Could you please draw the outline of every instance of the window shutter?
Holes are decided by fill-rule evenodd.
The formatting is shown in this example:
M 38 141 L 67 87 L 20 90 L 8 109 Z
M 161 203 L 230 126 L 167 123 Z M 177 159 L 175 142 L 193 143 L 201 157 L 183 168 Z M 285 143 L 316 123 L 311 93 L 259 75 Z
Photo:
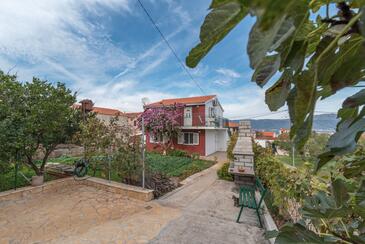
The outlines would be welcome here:
M 184 142 L 184 133 L 180 133 L 178 136 L 178 144 L 183 144 Z
M 199 145 L 199 134 L 197 133 L 193 133 L 193 144 L 198 145 Z

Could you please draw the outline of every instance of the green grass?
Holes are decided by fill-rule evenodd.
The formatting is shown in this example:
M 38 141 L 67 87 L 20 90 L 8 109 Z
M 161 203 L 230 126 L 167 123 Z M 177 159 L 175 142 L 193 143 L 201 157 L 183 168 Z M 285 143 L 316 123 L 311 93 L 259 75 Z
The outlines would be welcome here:
M 57 163 L 66 164 L 71 165 L 69 164 L 73 165 L 76 159 L 77 160 L 81 158 L 81 157 L 64 156 L 63 156 L 56 158 L 52 158 L 48 159 L 48 162 Z
M 147 153 L 146 158 L 146 164 L 149 169 L 154 172 L 159 172 L 171 177 L 179 177 L 181 180 L 193 174 L 208 168 L 214 164 L 214 161 L 201 160 L 201 159 L 192 160 L 192 159 L 187 157 L 165 156 L 159 154 L 153 153 Z
M 292 159 L 292 157 L 288 155 L 276 155 L 275 157 L 283 163 L 288 165 L 293 166 Z M 302 167 L 305 162 L 301 157 L 295 156 L 295 160 L 294 160 L 296 168 L 297 167 Z
M 178 177 L 182 180 L 189 176 L 201 171 L 212 166 L 216 162 L 198 159 L 193 160 L 189 157 L 167 156 L 155 153 L 146 153 L 146 167 L 153 172 L 159 172 L 170 177 Z M 0 191 L 4 191 L 14 189 L 15 179 L 15 173 L 14 166 L 10 166 L 10 168 L 3 172 L 0 172 Z M 48 160 L 49 162 L 73 165 L 75 160 L 81 159 L 78 157 L 63 156 L 56 158 L 52 158 Z M 24 165 L 22 165 L 19 169 L 28 179 L 35 175 L 34 171 L 30 168 Z M 95 177 L 108 179 L 108 174 L 101 169 L 102 165 L 100 165 L 101 167 L 95 171 Z M 17 178 L 17 188 L 29 185 L 29 183 L 19 174 Z M 122 179 L 113 171 L 111 173 L 111 180 L 121 182 Z M 48 181 L 56 178 L 47 174 L 45 180 Z M 88 173 L 90 176 L 94 176 L 94 171 L 91 167 Z
M 146 164 L 147 168 L 154 172 L 159 172 L 166 175 L 170 177 L 179 177 L 181 180 L 193 174 L 208 168 L 214 164 L 214 162 L 205 160 L 198 159 L 194 160 L 188 157 L 170 156 L 166 156 L 156 153 L 152 153 L 146 152 Z M 80 157 L 61 156 L 61 157 L 49 159 L 49 162 L 59 163 L 66 164 L 74 164 L 74 161 L 80 159 Z M 96 170 L 95 175 L 97 177 L 104 178 L 109 177 L 100 170 Z M 111 179 L 117 181 L 121 180 L 119 176 L 115 173 L 111 171 Z M 88 175 L 93 175 L 94 173 L 91 168 Z
M 4 172 L 0 172 L 0 192 L 10 190 L 15 188 L 15 170 L 14 165 L 10 165 L 12 166 Z M 36 176 L 34 170 L 24 165 L 23 165 L 19 167 L 19 172 L 20 172 L 30 180 L 32 176 Z M 30 185 L 30 183 L 20 174 L 18 174 L 16 181 L 16 188 L 18 188 Z M 45 176 L 45 181 L 55 180 L 55 177 L 47 174 Z

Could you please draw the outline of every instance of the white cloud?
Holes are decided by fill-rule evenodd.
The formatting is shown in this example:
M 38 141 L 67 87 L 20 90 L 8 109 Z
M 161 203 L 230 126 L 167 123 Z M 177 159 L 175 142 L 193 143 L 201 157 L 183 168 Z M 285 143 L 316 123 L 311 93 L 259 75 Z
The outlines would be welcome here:
M 24 0 L 22 1 L 1 1 L 0 6 L 0 27 L 1 31 L 0 38 L 0 55 L 4 62 L 12 63 L 17 62 L 17 70 L 21 79 L 23 73 L 30 73 L 29 70 L 36 71 L 32 75 L 41 76 L 48 74 L 75 82 L 75 87 L 79 87 L 85 84 L 97 81 L 104 76 L 106 69 L 117 68 L 131 60 L 124 51 L 113 44 L 108 38 L 101 24 L 91 22 L 85 17 L 89 13 L 104 13 L 102 8 L 111 9 L 127 14 L 130 12 L 129 2 L 125 0 L 88 0 L 84 1 L 72 0 L 58 1 L 36 0 Z
M 227 85 L 231 83 L 231 81 L 230 80 L 216 79 L 218 80 L 214 80 L 213 83 L 220 85 Z
M 241 75 L 235 71 L 231 69 L 224 68 L 220 68 L 216 70 L 216 72 L 230 78 L 239 78 Z

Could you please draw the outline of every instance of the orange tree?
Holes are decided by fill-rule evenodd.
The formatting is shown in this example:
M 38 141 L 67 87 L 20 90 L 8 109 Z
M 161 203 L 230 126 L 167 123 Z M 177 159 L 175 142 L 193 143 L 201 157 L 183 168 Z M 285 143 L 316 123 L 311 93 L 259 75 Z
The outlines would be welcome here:
M 303 148 L 311 133 L 316 102 L 327 98 L 347 87 L 354 87 L 365 79 L 365 0 L 359 0 L 246 0 L 213 0 L 210 6 L 210 11 L 206 17 L 200 31 L 200 43 L 190 51 L 185 63 L 190 67 L 195 67 L 204 56 L 249 14 L 256 18 L 256 22 L 251 29 L 247 48 L 251 68 L 255 70 L 251 79 L 261 87 L 266 85 L 276 73 L 280 73 L 280 78 L 266 91 L 265 100 L 270 110 L 275 111 L 287 104 L 292 125 L 290 135 L 298 149 Z M 320 191 L 307 196 L 306 203 L 303 207 L 304 221 L 282 227 L 276 241 L 284 243 L 309 242 L 314 243 L 332 242 L 365 243 L 365 182 L 362 168 L 365 161 L 354 159 L 354 164 L 342 164 L 342 168 L 333 172 L 330 187 L 325 191 Z M 326 148 L 313 167 L 315 173 L 337 155 L 343 155 L 354 151 L 360 136 L 365 130 L 365 88 L 344 100 L 342 106 L 338 111 L 339 122 L 335 134 L 329 138 Z M 305 223 L 309 221 L 317 226 L 315 231 L 308 229 Z M 342 174 L 350 170 L 353 174 Z
M 48 157 L 58 144 L 67 142 L 78 128 L 78 113 L 70 107 L 75 101 L 75 95 L 61 83 L 54 85 L 48 82 L 33 78 L 32 82 L 28 82 L 24 83 L 17 81 L 15 76 L 8 75 L 0 71 L 0 159 L 2 163 L 11 161 L 20 160 L 33 169 L 37 175 L 43 175 Z M 38 162 L 36 154 L 42 150 L 42 159 Z

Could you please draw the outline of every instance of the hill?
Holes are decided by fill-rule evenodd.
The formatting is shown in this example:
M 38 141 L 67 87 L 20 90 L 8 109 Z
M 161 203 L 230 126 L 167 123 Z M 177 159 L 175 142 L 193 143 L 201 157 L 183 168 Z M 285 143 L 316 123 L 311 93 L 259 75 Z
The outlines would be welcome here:
M 254 120 L 249 120 L 251 121 L 251 125 L 254 130 L 276 131 L 277 131 L 281 128 L 288 128 L 290 127 L 290 123 L 289 119 L 252 119 Z M 323 114 L 319 115 L 315 115 L 314 118 L 313 126 L 313 130 L 318 132 L 322 131 L 329 132 L 334 132 L 338 121 L 337 116 L 336 114 Z

